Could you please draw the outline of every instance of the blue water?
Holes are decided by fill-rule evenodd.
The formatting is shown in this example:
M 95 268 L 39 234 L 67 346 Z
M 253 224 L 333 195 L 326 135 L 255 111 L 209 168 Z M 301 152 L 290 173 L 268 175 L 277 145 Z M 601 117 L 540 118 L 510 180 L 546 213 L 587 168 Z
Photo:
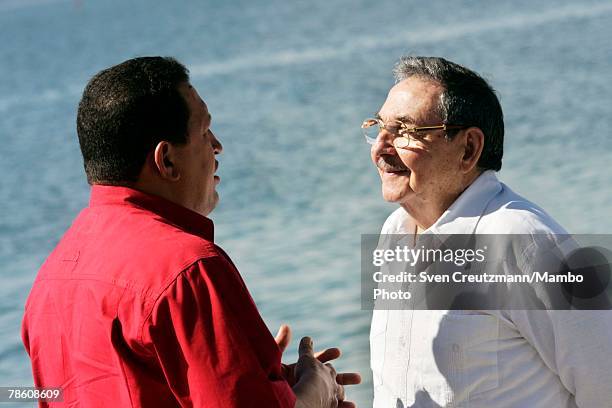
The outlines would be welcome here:
M 218 242 L 233 256 L 272 332 L 284 321 L 292 326 L 295 340 L 306 334 L 314 336 L 316 346 L 340 346 L 346 355 L 336 364 L 341 369 L 361 370 L 365 383 L 348 392 L 363 408 L 371 403 L 367 337 L 370 312 L 360 310 L 359 234 L 376 232 L 393 207 L 381 201 L 379 183 L 358 127 L 363 119 L 378 109 L 392 83 L 391 66 L 404 53 L 441 55 L 483 73 L 500 93 L 507 126 L 506 153 L 500 177 L 518 191 L 545 208 L 572 233 L 611 233 L 612 93 L 612 2 L 599 1 L 429 2 L 377 0 L 245 1 L 60 1 L 0 0 L 0 175 L 0 278 L 0 385 L 31 385 L 29 363 L 20 342 L 19 329 L 23 305 L 36 270 L 89 197 L 75 133 L 75 109 L 86 81 L 100 69 L 138 55 L 173 55 L 191 68 L 192 81 L 213 112 L 213 129 L 226 147 L 220 161 L 220 204 L 213 214 Z M 295 359 L 296 340 L 285 360 Z

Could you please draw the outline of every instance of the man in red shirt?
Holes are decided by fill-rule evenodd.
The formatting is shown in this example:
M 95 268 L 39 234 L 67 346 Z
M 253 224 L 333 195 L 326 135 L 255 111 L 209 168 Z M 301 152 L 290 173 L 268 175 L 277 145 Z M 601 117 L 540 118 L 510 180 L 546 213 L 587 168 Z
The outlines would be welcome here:
M 206 217 L 218 202 L 215 155 L 223 148 L 211 130 L 211 114 L 189 81 L 187 69 L 172 58 L 148 57 L 133 59 L 98 73 L 87 85 L 79 106 L 77 129 L 88 181 L 92 186 L 90 202 L 74 222 L 39 271 L 27 302 L 22 329 L 23 342 L 30 356 L 36 387 L 62 387 L 63 403 L 40 402 L 41 406 L 58 404 L 73 407 L 321 407 L 353 406 L 344 400 L 343 385 L 360 382 L 357 374 L 336 374 L 332 366 L 323 363 L 340 355 L 334 348 L 315 358 L 310 338 L 301 339 L 298 364 L 283 367 L 279 360 L 289 337 L 286 327 L 276 343 L 262 320 L 237 269 L 224 251 L 214 244 L 212 221 Z

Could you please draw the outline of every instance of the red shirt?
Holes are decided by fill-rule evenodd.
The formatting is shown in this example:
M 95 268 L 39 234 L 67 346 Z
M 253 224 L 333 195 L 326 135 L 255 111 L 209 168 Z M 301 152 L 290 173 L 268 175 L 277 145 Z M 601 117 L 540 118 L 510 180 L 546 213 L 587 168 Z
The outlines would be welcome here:
M 39 271 L 26 305 L 22 331 L 23 341 L 31 359 L 35 385 L 63 388 L 64 402 L 59 406 L 82 407 L 295 407 L 295 396 L 281 374 L 280 351 L 258 312 L 239 273 L 225 252 L 213 243 L 213 222 L 207 218 L 163 199 L 125 187 L 93 186 L 89 207 L 83 210 Z

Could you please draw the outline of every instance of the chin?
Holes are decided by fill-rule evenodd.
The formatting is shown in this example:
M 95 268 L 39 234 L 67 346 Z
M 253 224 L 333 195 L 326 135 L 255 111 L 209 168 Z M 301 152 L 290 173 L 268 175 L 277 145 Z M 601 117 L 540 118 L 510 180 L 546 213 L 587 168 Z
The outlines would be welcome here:
M 382 179 L 382 196 L 385 201 L 395 203 L 404 201 L 411 196 L 414 192 L 409 185 L 410 181 L 407 177 L 396 178 L 392 176 L 394 178 L 388 179 Z
M 212 212 L 215 209 L 219 202 L 220 198 L 219 199 L 219 194 L 215 191 L 214 195 L 213 200 L 210 206 L 210 211 L 208 212 Z
M 399 191 L 391 189 L 386 189 L 383 185 L 382 191 L 382 195 L 384 200 L 391 203 L 397 203 L 404 202 L 410 195 L 411 191 Z
M 381 179 L 382 195 L 385 201 L 394 203 L 406 201 L 404 200 L 414 193 L 410 185 L 411 180 L 410 173 L 406 174 L 388 173 L 384 172 L 379 169 L 379 174 Z
M 219 201 L 219 196 L 217 192 L 215 190 L 214 196 L 209 198 L 210 199 L 201 203 L 200 210 L 198 211 L 197 212 L 204 216 L 208 216 L 216 207 Z

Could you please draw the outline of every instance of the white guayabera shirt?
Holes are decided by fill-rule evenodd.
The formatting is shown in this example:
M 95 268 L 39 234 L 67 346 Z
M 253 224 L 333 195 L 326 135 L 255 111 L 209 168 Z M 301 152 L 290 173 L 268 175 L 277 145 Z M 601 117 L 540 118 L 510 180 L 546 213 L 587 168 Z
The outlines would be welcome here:
M 539 310 L 463 311 L 431 310 L 374 310 L 370 336 L 375 408 L 491 407 L 500 408 L 595 408 L 612 407 L 612 311 L 562 310 L 553 311 Z M 443 234 L 568 234 L 540 208 L 515 193 L 497 179 L 494 171 L 485 171 L 426 232 Z M 414 232 L 414 225 L 407 213 L 401 207 L 387 218 L 381 234 L 408 234 Z

